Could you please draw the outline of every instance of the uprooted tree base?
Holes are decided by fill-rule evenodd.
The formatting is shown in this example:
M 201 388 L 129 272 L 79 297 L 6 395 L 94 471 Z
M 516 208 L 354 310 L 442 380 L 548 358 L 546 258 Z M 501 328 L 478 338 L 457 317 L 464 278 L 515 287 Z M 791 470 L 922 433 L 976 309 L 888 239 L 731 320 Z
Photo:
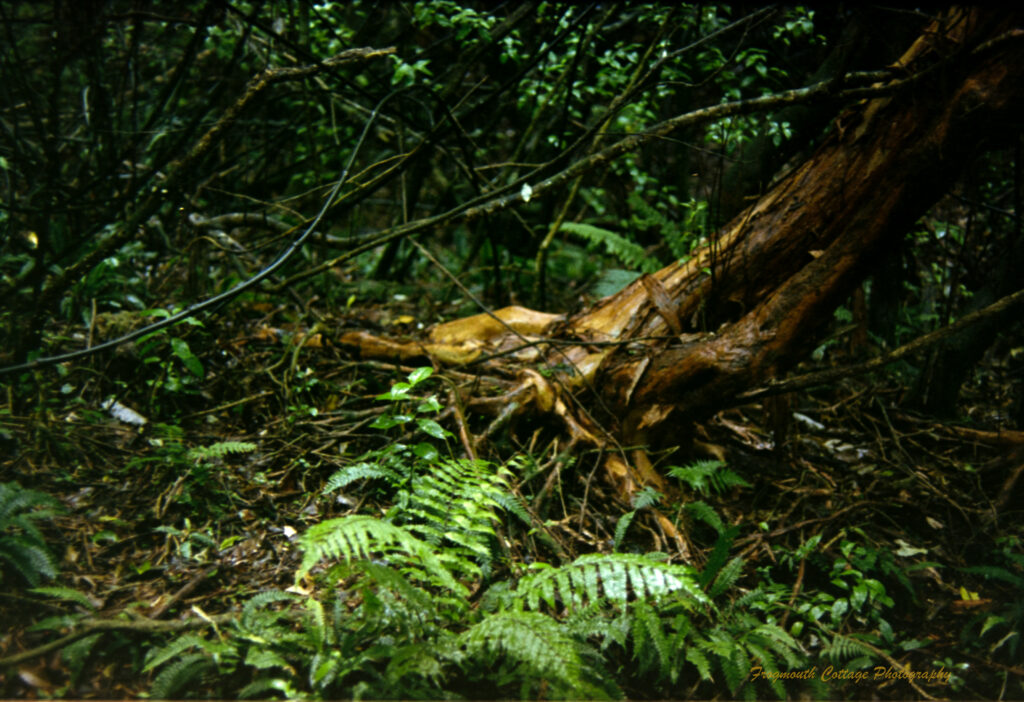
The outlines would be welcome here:
M 777 377 L 810 352 L 814 339 L 837 307 L 926 210 L 945 193 L 970 160 L 1023 104 L 1024 54 L 1016 31 L 1007 19 L 976 12 L 952 12 L 929 29 L 902 57 L 896 67 L 915 78 L 893 80 L 891 94 L 848 108 L 835 119 L 831 133 L 810 159 L 787 175 L 731 223 L 712 244 L 689 259 L 642 278 L 591 308 L 568 318 L 513 307 L 438 326 L 425 343 L 398 343 L 356 332 L 340 339 L 365 357 L 399 359 L 424 356 L 444 365 L 473 363 L 480 374 L 517 375 L 517 382 L 491 381 L 522 411 L 555 412 L 573 441 L 607 452 L 606 471 L 628 501 L 637 484 L 668 488 L 642 450 L 625 451 L 622 447 L 688 445 L 692 425 L 731 405 L 744 392 Z M 512 410 L 486 399 L 473 408 L 492 406 L 497 417 Z M 465 437 L 467 454 L 474 455 L 473 438 Z

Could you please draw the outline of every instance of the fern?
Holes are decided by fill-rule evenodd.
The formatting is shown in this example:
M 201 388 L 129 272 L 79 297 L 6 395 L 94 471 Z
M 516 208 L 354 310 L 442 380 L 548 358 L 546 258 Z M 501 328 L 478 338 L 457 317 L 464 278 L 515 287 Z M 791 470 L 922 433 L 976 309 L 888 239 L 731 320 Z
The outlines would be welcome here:
M 709 595 L 713 598 L 718 596 L 726 591 L 734 584 L 741 574 L 745 562 L 742 557 L 738 556 L 733 559 L 719 571 L 709 591 Z
M 712 488 L 718 494 L 735 487 L 752 487 L 749 483 L 732 470 L 727 468 L 724 462 L 716 460 L 707 460 L 692 463 L 686 466 L 673 466 L 668 469 L 667 474 L 683 481 L 703 496 L 707 496 Z
M 367 479 L 386 479 L 393 484 L 397 484 L 402 479 L 399 474 L 380 463 L 360 462 L 341 468 L 330 476 L 323 489 L 323 493 L 327 494 L 345 487 L 355 481 Z
M 685 509 L 689 516 L 707 524 L 720 534 L 724 533 L 726 527 L 712 507 L 701 501 L 696 501 L 685 505 Z
M 191 448 L 188 453 L 188 458 L 196 462 L 203 462 L 221 458 L 229 454 L 250 453 L 256 450 L 257 446 L 255 443 L 239 441 L 221 441 L 207 446 Z
M 448 545 L 440 554 L 445 564 L 455 572 L 476 578 L 482 574 L 480 566 L 489 570 L 498 514 L 508 502 L 507 495 L 509 470 L 483 461 L 450 459 L 436 462 L 429 473 L 415 477 L 409 492 L 400 496 L 400 509 L 395 511 L 408 523 L 408 530 L 435 546 Z
M 58 570 L 57 560 L 47 547 L 42 534 L 35 522 L 50 518 L 62 510 L 60 503 L 54 498 L 44 493 L 22 487 L 17 483 L 0 483 L 0 562 L 6 561 L 32 586 L 38 586 L 42 580 L 56 577 Z
M 566 633 L 565 628 L 556 620 L 539 612 L 506 611 L 491 615 L 467 630 L 459 638 L 460 644 L 465 647 L 467 655 L 472 658 L 482 657 L 491 660 L 501 657 L 509 658 L 515 665 L 526 667 L 532 674 L 555 684 L 579 697 L 587 697 L 582 692 L 593 687 L 585 684 L 582 674 L 584 666 L 575 641 Z
M 407 556 L 411 572 L 425 579 L 431 579 L 460 595 L 466 592 L 465 586 L 457 582 L 450 571 L 444 567 L 431 546 L 401 527 L 367 515 L 352 515 L 322 522 L 310 528 L 300 539 L 300 545 L 304 551 L 302 563 L 296 577 L 304 577 L 317 563 L 327 558 L 341 558 L 347 561 L 372 558 L 376 554 Z
M 52 597 L 56 599 L 78 603 L 90 611 L 95 611 L 97 607 L 85 594 L 71 588 L 57 586 L 59 587 L 38 587 L 31 589 L 31 592 Z
M 154 681 L 150 691 L 150 697 L 154 699 L 171 699 L 177 697 L 179 692 L 198 681 L 203 674 L 215 668 L 215 663 L 203 653 L 196 653 L 185 656 L 160 672 Z
M 649 257 L 641 246 L 612 231 L 588 224 L 569 222 L 562 222 L 560 230 L 577 235 L 595 245 L 603 245 L 607 254 L 614 257 L 627 267 L 648 273 L 652 273 L 662 268 L 656 258 Z
M 590 554 L 579 557 L 573 563 L 557 567 L 539 565 L 537 571 L 522 578 L 518 584 L 516 593 L 530 609 L 538 610 L 542 602 L 554 610 L 558 603 L 571 609 L 589 602 L 601 600 L 613 603 L 625 603 L 631 599 L 656 598 L 675 593 L 685 596 L 685 600 L 693 604 L 709 602 L 707 597 L 701 592 L 694 579 L 695 572 L 688 566 L 667 564 L 642 555 L 618 554 Z
M 821 651 L 821 655 L 830 658 L 835 664 L 858 656 L 863 656 L 874 657 L 875 651 L 871 648 L 855 638 L 837 633 L 833 633 L 831 641 L 826 644 Z
M 269 590 L 257 594 L 248 600 L 243 608 L 239 624 L 240 628 L 251 637 L 257 637 L 264 640 L 273 640 L 277 622 L 283 614 L 266 612 L 268 605 L 279 602 L 295 602 L 302 599 L 297 595 L 276 590 Z
M 632 610 L 634 624 L 632 633 L 635 644 L 634 655 L 640 663 L 642 669 L 647 670 L 654 668 L 664 671 L 672 669 L 671 661 L 673 649 L 664 630 L 661 620 L 653 607 L 647 602 L 641 601 L 636 603 Z M 658 664 L 657 668 L 653 665 L 655 657 Z
M 613 550 L 618 552 L 626 533 L 634 518 L 638 510 L 634 509 L 622 515 L 617 522 L 613 537 Z
M 602 270 L 592 287 L 592 292 L 596 297 L 603 298 L 617 293 L 627 286 L 635 281 L 644 274 L 637 271 L 631 271 L 615 268 Z

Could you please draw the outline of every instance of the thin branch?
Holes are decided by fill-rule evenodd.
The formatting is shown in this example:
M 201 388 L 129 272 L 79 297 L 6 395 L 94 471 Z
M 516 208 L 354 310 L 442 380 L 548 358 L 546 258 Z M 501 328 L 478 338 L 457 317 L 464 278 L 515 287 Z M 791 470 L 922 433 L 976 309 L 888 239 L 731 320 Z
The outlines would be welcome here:
M 83 628 L 29 650 L 0 659 L 0 667 L 12 666 L 63 648 L 80 639 L 98 633 L 117 630 L 147 633 L 160 633 L 202 628 L 228 622 L 236 617 L 232 614 L 223 614 L 202 618 L 166 621 L 149 619 L 84 619 L 78 623 Z
M 834 382 L 842 378 L 863 374 L 883 367 L 888 364 L 919 352 L 951 337 L 986 319 L 1008 312 L 1024 303 L 1024 290 L 1020 290 L 982 309 L 966 315 L 952 324 L 924 335 L 898 348 L 862 363 L 799 375 L 784 380 L 774 381 L 764 386 L 738 394 L 737 401 L 744 403 L 761 398 Z

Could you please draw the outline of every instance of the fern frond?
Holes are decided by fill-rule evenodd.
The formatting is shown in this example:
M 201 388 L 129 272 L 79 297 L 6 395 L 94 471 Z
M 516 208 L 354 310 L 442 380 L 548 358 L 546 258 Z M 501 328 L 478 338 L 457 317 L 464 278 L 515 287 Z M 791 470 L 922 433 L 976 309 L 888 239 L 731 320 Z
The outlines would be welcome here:
M 770 652 L 748 639 L 744 641 L 744 646 L 751 657 L 768 673 L 779 673 L 779 668 L 775 659 Z M 773 676 L 769 678 L 769 684 L 777 696 L 781 699 L 786 699 L 785 689 L 780 680 Z
M 243 607 L 241 616 L 239 620 L 239 628 L 251 639 L 257 639 L 262 642 L 269 641 L 274 638 L 275 629 L 274 625 L 281 615 L 275 612 L 270 615 L 265 611 L 268 605 L 278 602 L 296 602 L 302 599 L 299 595 L 292 593 L 276 590 L 268 590 L 259 593 L 250 598 Z
M 581 672 L 583 665 L 575 642 L 558 621 L 541 613 L 510 610 L 490 615 L 460 635 L 459 641 L 471 658 L 485 653 L 489 659 L 506 658 L 518 665 L 524 666 L 538 677 L 556 683 L 570 690 L 578 690 L 584 687 Z
M 636 657 L 641 660 L 643 668 L 650 669 L 652 661 L 649 650 L 653 650 L 656 655 L 660 670 L 665 671 L 670 670 L 671 649 L 660 619 L 654 609 L 647 602 L 641 601 L 635 604 L 633 608 L 634 619 L 633 634 Z
M 207 446 L 197 447 L 190 449 L 187 455 L 189 459 L 198 462 L 206 461 L 218 458 L 222 458 L 228 454 L 245 453 L 249 453 L 253 452 L 257 449 L 257 445 L 251 442 L 235 441 L 221 441 Z
M 534 527 L 534 521 L 520 500 L 513 493 L 506 491 L 498 491 L 493 494 L 494 501 L 506 512 L 515 516 L 525 525 L 529 527 Z
M 730 588 L 736 581 L 739 577 L 745 564 L 745 560 L 738 555 L 728 562 L 718 573 L 709 591 L 709 595 L 713 598 L 718 596 Z
M 54 579 L 58 573 L 57 561 L 47 548 L 36 539 L 28 538 L 26 534 L 0 536 L 0 561 L 6 561 L 12 565 L 32 587 L 38 586 L 42 579 Z
M 147 655 L 147 662 L 142 672 L 147 672 L 178 656 L 182 653 L 192 648 L 202 649 L 205 642 L 202 636 L 194 633 L 185 633 L 159 649 L 151 649 Z
M 480 566 L 489 567 L 492 545 L 499 513 L 507 502 L 509 470 L 483 461 L 450 459 L 434 463 L 430 473 L 415 477 L 410 493 L 405 496 L 405 506 L 399 514 L 410 522 L 408 529 L 428 542 L 439 546 L 444 542 L 456 545 L 442 550 L 443 561 L 454 571 L 476 579 L 482 574 Z
M 702 587 L 708 586 L 715 578 L 726 564 L 735 536 L 740 532 L 736 526 L 727 526 L 722 525 L 722 529 L 719 533 L 712 551 L 705 564 L 698 581 Z
M 712 507 L 702 501 L 695 501 L 685 505 L 685 509 L 688 515 L 692 518 L 702 521 L 710 526 L 720 534 L 725 530 L 725 526 L 717 514 Z
M 322 492 L 327 494 L 345 487 L 351 483 L 359 480 L 384 478 L 394 483 L 400 482 L 401 476 L 381 463 L 360 462 L 339 469 L 329 477 Z
M 727 632 L 719 628 L 709 632 L 707 640 L 708 644 L 708 650 L 715 654 L 715 659 L 731 692 L 735 694 L 745 679 L 750 669 L 749 660 L 739 643 Z
M 631 599 L 657 598 L 673 593 L 684 595 L 686 600 L 693 604 L 709 602 L 696 583 L 694 570 L 688 566 L 668 564 L 642 555 L 615 553 L 611 554 L 590 554 L 579 557 L 573 563 L 557 567 L 544 566 L 519 580 L 516 592 L 529 608 L 537 610 L 542 602 L 554 609 L 559 603 L 570 608 L 602 599 L 614 603 L 622 603 Z
M 657 504 L 663 499 L 664 495 L 651 486 L 645 486 L 634 494 L 632 501 L 632 505 L 634 509 L 638 510 L 653 506 Z
M 203 673 L 216 667 L 214 662 L 203 653 L 196 653 L 184 657 L 161 671 L 154 681 L 150 691 L 150 698 L 155 699 L 171 699 L 179 696 L 178 692 L 197 681 Z
M 685 653 L 685 659 L 696 667 L 702 680 L 707 681 L 713 681 L 710 662 L 702 650 L 696 646 L 691 646 L 686 648 Z M 697 638 L 698 645 L 705 643 L 705 639 Z
M 776 624 L 764 623 L 753 630 L 748 638 L 758 642 L 774 653 L 784 658 L 788 667 L 795 668 L 804 663 L 798 653 L 800 649 L 798 644 L 789 633 Z
M 430 593 L 414 586 L 400 573 L 394 569 L 370 562 L 363 564 L 363 572 L 378 586 L 400 597 L 412 605 L 415 610 L 425 616 L 432 616 L 436 609 L 436 604 Z
M 855 638 L 842 635 L 838 633 L 833 633 L 831 641 L 823 647 L 821 654 L 830 658 L 833 662 L 838 663 L 855 657 L 859 655 L 871 657 L 875 656 L 875 651 Z
M 288 671 L 294 676 L 296 673 L 295 668 L 288 663 L 284 658 L 274 651 L 265 646 L 250 646 L 247 652 L 245 660 L 245 664 L 261 670 L 272 668 L 281 668 Z
M 649 257 L 641 246 L 610 230 L 588 224 L 571 222 L 563 222 L 559 229 L 581 237 L 593 244 L 603 246 L 607 254 L 616 258 L 626 267 L 636 269 L 648 273 L 652 273 L 660 269 L 661 265 L 655 258 Z
M 57 586 L 55 587 L 37 587 L 30 590 L 33 593 L 52 597 L 56 599 L 75 602 L 81 605 L 91 611 L 95 611 L 97 607 L 85 594 L 76 590 L 66 587 Z
M 622 515 L 617 522 L 613 538 L 613 550 L 618 551 L 624 538 L 626 533 L 638 510 L 634 509 Z
M 296 577 L 302 578 L 319 562 L 327 558 L 341 558 L 347 562 L 372 558 L 374 554 L 403 554 L 409 557 L 414 565 L 422 567 L 430 578 L 461 596 L 467 592 L 464 586 L 457 582 L 450 571 L 443 565 L 429 544 L 417 538 L 406 529 L 368 515 L 352 515 L 326 521 L 310 528 L 298 541 L 304 551 L 302 563 Z
M 12 526 L 16 513 L 28 511 L 29 518 L 42 518 L 51 516 L 62 509 L 61 503 L 54 497 L 38 491 L 24 488 L 16 482 L 0 483 L 0 530 L 5 530 Z M 50 508 L 45 511 L 29 511 L 38 508 Z

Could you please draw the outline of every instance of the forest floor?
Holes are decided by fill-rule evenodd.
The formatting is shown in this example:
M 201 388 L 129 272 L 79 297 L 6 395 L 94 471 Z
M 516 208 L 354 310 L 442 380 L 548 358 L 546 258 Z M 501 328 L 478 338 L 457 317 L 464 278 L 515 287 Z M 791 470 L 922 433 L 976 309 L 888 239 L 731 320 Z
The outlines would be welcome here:
M 394 336 L 422 334 L 420 319 L 437 319 L 438 309 L 424 310 L 422 300 L 393 299 L 372 307 L 353 306 L 338 315 L 252 303 L 199 327 L 180 327 L 152 341 L 88 360 L 59 379 L 41 372 L 36 403 L 0 415 L 0 476 L 57 497 L 66 510 L 44 526 L 47 540 L 59 559 L 58 584 L 87 595 L 81 604 L 32 592 L 13 572 L 4 572 L 0 604 L 0 664 L 32 650 L 36 653 L 8 666 L 0 697 L 137 697 L 145 693 L 143 630 L 128 627 L 86 639 L 92 650 L 69 666 L 63 650 L 44 647 L 67 631 L 69 611 L 103 620 L 181 621 L 230 613 L 255 592 L 293 586 L 300 558 L 294 541 L 308 526 L 354 511 L 379 514 L 388 507 L 386 494 L 364 481 L 324 495 L 328 476 L 363 453 L 404 437 L 370 426 L 387 408 L 378 396 L 426 360 L 392 364 L 354 359 L 335 342 L 343 331 L 358 329 Z M 963 391 L 961 421 L 938 421 L 900 408 L 909 377 L 899 368 L 794 395 L 784 446 L 776 446 L 767 409 L 756 403 L 724 411 L 701 427 L 703 443 L 750 486 L 719 491 L 680 487 L 687 499 L 702 499 L 738 531 L 730 556 L 743 556 L 750 571 L 772 572 L 796 593 L 829 588 L 833 559 L 843 557 L 866 578 L 882 583 L 893 602 L 885 617 L 904 649 L 877 660 L 955 672 L 956 686 L 924 686 L 935 697 L 997 699 L 1006 679 L 1024 676 L 1007 652 L 1020 650 L 1002 623 L 1020 609 L 1024 538 L 1020 517 L 1022 438 L 1005 417 L 1013 397 L 1008 369 L 997 359 L 988 359 Z M 552 561 L 613 549 L 618 521 L 630 508 L 604 479 L 598 451 L 568 454 L 557 425 L 522 416 L 484 446 L 481 457 L 499 463 L 523 454 L 536 469 L 516 477 L 515 491 L 545 525 L 549 540 L 510 523 L 503 528 L 511 559 Z M 656 521 L 641 511 L 618 547 L 626 552 L 672 551 Z M 452 408 L 475 391 L 472 375 L 438 368 L 447 381 L 431 385 L 443 407 L 438 420 L 450 429 Z M 845 698 L 905 699 L 921 697 L 904 679 L 835 688 Z M 697 562 L 709 559 L 715 535 L 699 523 L 688 532 Z M 176 338 L 203 364 L 202 380 L 191 378 Z M 492 420 L 468 416 L 468 431 L 482 433 Z M 822 363 L 840 363 L 846 352 L 837 344 Z M 663 454 L 655 466 L 701 458 Z M 254 448 L 224 448 L 227 441 L 254 443 Z M 74 339 L 81 329 L 51 329 Z M 856 631 L 857 616 L 845 623 Z

